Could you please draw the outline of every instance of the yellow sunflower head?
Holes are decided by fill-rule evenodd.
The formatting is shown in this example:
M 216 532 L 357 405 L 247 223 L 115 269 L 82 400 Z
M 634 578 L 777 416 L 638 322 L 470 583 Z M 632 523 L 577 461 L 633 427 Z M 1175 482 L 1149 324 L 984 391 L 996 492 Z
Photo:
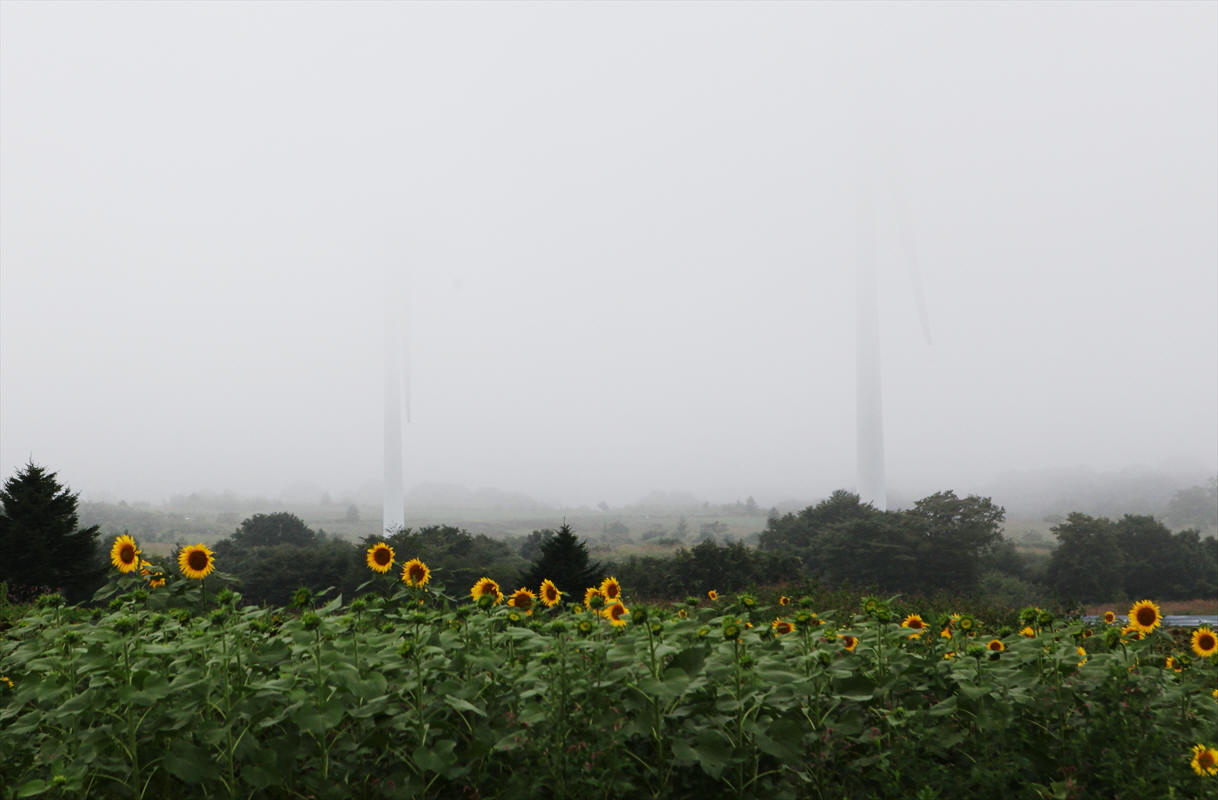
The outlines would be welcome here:
M 166 585 L 166 581 L 163 576 L 156 576 L 148 579 L 148 585 L 152 588 L 161 588 Z
M 472 598 L 475 603 L 479 602 L 483 597 L 488 597 L 492 598 L 492 604 L 497 605 L 503 601 L 503 596 L 497 583 L 488 577 L 482 577 L 471 588 L 470 592 Z
M 781 595 L 777 603 L 781 606 L 787 606 L 791 603 L 791 599 L 785 595 Z
M 712 601 L 718 601 L 718 592 L 712 589 L 707 592 L 707 597 Z
M 141 550 L 137 548 L 134 539 L 128 535 L 120 535 L 113 543 L 110 556 L 112 564 L 122 573 L 132 573 L 139 567 Z
M 179 569 L 184 576 L 191 579 L 203 579 L 215 569 L 215 561 L 212 551 L 203 544 L 197 544 L 184 547 L 179 551 L 178 558 Z
M 605 597 L 598 587 L 588 587 L 585 592 L 583 604 L 587 609 L 597 609 L 602 608 L 605 604 Z
M 1112 624 L 1116 621 L 1116 616 L 1113 611 L 1109 610 L 1104 612 L 1103 617 L 1103 621 L 1107 624 Z
M 366 550 L 366 563 L 369 568 L 375 572 L 382 573 L 388 572 L 392 566 L 395 558 L 394 549 L 384 542 L 379 542 Z
M 532 614 L 534 605 L 537 597 L 529 590 L 522 587 L 514 591 L 508 599 L 508 605 L 520 611 Z
M 1077 666 L 1081 667 L 1088 661 L 1086 648 L 1079 646 L 1076 649 L 1077 654 L 1081 659 L 1077 662 Z
M 1218 749 L 1199 744 L 1192 748 L 1192 757 L 1190 765 L 1197 775 L 1205 777 L 1218 775 Z
M 989 651 L 993 653 L 1002 653 L 1005 649 L 1005 645 L 1000 639 L 992 639 L 986 646 Z
M 549 608 L 556 606 L 561 601 L 561 592 L 549 578 L 542 581 L 539 590 L 539 597 L 542 604 Z
M 401 580 L 408 586 L 412 586 L 420 588 L 426 586 L 430 579 L 430 570 L 426 564 L 418 558 L 414 558 L 404 564 L 401 574 Z
M 1218 651 L 1218 635 L 1213 631 L 1208 628 L 1196 628 L 1191 635 L 1190 643 L 1192 651 L 1199 657 L 1206 658 L 1213 657 Z
M 940 638 L 951 639 L 952 637 L 950 626 L 943 628 L 939 634 Z
M 772 621 L 771 626 L 775 635 L 785 635 L 795 631 L 795 624 L 780 618 L 777 618 Z
M 1162 617 L 1159 607 L 1148 599 L 1133 604 L 1129 612 L 1129 625 L 1143 633 L 1151 633 L 1161 622 Z
M 848 651 L 853 652 L 857 645 L 858 641 L 857 637 L 850 635 L 839 635 L 840 640 L 841 639 L 843 648 Z
M 621 627 L 626 625 L 625 616 L 629 614 L 629 611 L 619 599 L 618 601 L 607 607 L 603 613 L 610 623 L 616 627 Z
M 1029 638 L 1035 638 L 1036 634 L 1035 630 L 1030 626 L 1026 626 L 1020 631 L 1020 635 Z
M 1123 639 L 1142 640 L 1145 634 L 1139 630 L 1133 624 L 1124 626 L 1121 630 L 1121 635 Z
M 920 630 L 925 627 L 925 623 L 919 614 L 910 614 L 902 621 L 901 626 L 913 630 Z
M 621 592 L 621 588 L 619 583 L 614 577 L 610 576 L 601 583 L 599 588 L 608 603 L 616 602 L 620 598 Z

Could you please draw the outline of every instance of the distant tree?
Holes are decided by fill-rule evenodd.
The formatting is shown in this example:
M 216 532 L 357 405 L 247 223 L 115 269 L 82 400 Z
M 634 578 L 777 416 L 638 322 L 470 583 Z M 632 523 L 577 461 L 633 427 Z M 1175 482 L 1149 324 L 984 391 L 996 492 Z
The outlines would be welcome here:
M 543 545 L 555 536 L 555 532 L 551 529 L 533 530 L 524 540 L 519 550 L 519 555 L 527 561 L 532 562 L 539 558 L 541 555 Z
M 302 547 L 317 544 L 317 535 L 299 517 L 285 511 L 268 514 L 256 514 L 242 521 L 236 531 L 229 537 L 233 545 L 240 548 L 247 548 L 284 545 Z
M 346 510 L 344 518 L 346 522 L 352 523 L 356 523 L 360 521 L 360 514 L 357 506 L 353 504 L 349 504 Z
M 1175 529 L 1190 528 L 1213 531 L 1218 528 L 1218 477 L 1213 477 L 1203 486 L 1195 486 L 1177 491 L 1168 504 L 1164 516 L 1165 520 Z
M 42 587 L 59 590 L 72 602 L 88 598 L 105 573 L 97 552 L 99 525 L 78 530 L 78 496 L 59 483 L 55 474 L 31 462 L 5 482 L 0 494 L 0 580 L 8 583 L 14 597 L 18 597 Z
M 760 508 L 753 497 L 749 496 L 744 504 L 746 512 L 750 514 L 756 514 L 760 513 Z
M 1077 601 L 1099 601 L 1111 599 L 1122 592 L 1124 580 L 1124 556 L 1113 524 L 1109 519 L 1073 512 L 1068 515 L 1065 522 L 1050 529 L 1058 540 L 1058 545 L 1051 555 L 1046 574 L 1047 584 L 1060 598 Z
M 522 585 L 536 590 L 543 580 L 549 579 L 564 593 L 568 601 L 578 601 L 586 588 L 600 583 L 605 576 L 601 564 L 597 562 L 590 562 L 586 544 L 574 534 L 569 525 L 564 523 L 552 538 L 542 544 L 540 556 L 529 569 L 521 573 L 520 580 Z
M 689 526 L 684 516 L 680 516 L 674 532 L 674 537 L 679 540 L 684 541 L 689 534 Z
M 1005 516 L 1004 508 L 993 504 L 990 499 L 977 496 L 959 498 L 952 490 L 933 494 L 917 501 L 913 508 L 901 514 L 907 529 L 914 533 L 919 589 L 940 589 L 967 593 L 976 589 L 983 555 L 1002 542 L 1001 525 Z

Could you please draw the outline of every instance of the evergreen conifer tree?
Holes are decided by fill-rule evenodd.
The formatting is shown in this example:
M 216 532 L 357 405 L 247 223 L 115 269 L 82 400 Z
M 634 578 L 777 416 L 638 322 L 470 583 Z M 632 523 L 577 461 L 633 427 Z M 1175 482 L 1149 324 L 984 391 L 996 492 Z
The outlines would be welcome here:
M 577 602 L 581 600 L 585 589 L 591 586 L 598 586 L 604 577 L 604 570 L 599 562 L 590 563 L 586 544 L 573 533 L 569 525 L 564 523 L 555 534 L 541 545 L 541 553 L 530 569 L 521 574 L 521 584 L 535 592 L 545 578 L 551 580 L 563 594 L 566 602 Z
M 70 602 L 88 598 L 105 571 L 98 557 L 98 525 L 78 530 L 77 496 L 55 480 L 57 475 L 31 462 L 5 482 L 0 494 L 0 581 L 7 582 L 14 597 L 23 598 L 42 589 L 62 591 Z

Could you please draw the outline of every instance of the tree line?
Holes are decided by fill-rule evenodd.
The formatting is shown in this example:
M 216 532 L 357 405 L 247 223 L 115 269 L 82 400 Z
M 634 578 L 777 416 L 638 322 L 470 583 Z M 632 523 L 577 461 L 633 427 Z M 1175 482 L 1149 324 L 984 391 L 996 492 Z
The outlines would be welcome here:
M 1005 511 L 988 498 L 939 492 L 920 499 L 909 509 L 881 511 L 844 490 L 798 512 L 770 516 L 756 546 L 710 538 L 668 556 L 629 556 L 602 564 L 591 562 L 585 542 L 566 524 L 515 539 L 496 539 L 448 525 L 433 525 L 349 543 L 312 528 L 287 512 L 251 515 L 213 548 L 223 571 L 236 577 L 248 602 L 285 605 L 301 585 L 316 591 L 331 586 L 348 595 L 371 577 L 363 554 L 376 541 L 386 541 L 402 560 L 420 557 L 452 594 L 460 595 L 480 577 L 489 576 L 508 585 L 536 588 L 543 577 L 553 579 L 571 600 L 582 597 L 583 589 L 612 573 L 638 597 L 656 600 L 795 582 L 898 593 L 1001 597 L 1013 606 L 1052 596 L 1065 603 L 1110 600 L 1119 595 L 1135 598 L 1180 599 L 1218 596 L 1218 538 L 1202 538 L 1197 530 L 1171 531 L 1154 517 L 1127 515 L 1117 521 L 1074 512 L 1052 530 L 1059 544 L 1044 564 L 1021 554 L 1002 532 Z M 31 463 L 5 482 L 0 494 L 0 578 L 15 601 L 56 589 L 75 602 L 89 599 L 108 573 L 108 547 L 102 549 L 98 526 L 78 528 L 77 495 L 60 484 L 54 473 Z

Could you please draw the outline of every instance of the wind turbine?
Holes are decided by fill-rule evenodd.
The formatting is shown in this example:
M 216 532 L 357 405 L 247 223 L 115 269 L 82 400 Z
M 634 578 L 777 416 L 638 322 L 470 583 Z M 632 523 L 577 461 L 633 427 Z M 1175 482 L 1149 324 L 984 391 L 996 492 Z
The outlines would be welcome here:
M 877 264 L 878 246 L 874 191 L 868 187 L 859 208 L 858 253 L 856 280 L 856 323 L 857 483 L 860 500 L 880 510 L 887 510 L 887 497 L 883 410 L 883 389 L 880 341 Z M 900 244 L 905 254 L 923 335 L 927 345 L 931 344 L 929 321 L 921 285 L 920 273 L 907 209 L 903 195 L 894 181 L 891 194 L 898 221 Z
M 391 535 L 405 527 L 403 456 L 403 421 L 410 422 L 410 376 L 403 309 L 408 308 L 408 297 L 400 280 L 387 267 L 385 286 L 385 356 L 383 530 Z

